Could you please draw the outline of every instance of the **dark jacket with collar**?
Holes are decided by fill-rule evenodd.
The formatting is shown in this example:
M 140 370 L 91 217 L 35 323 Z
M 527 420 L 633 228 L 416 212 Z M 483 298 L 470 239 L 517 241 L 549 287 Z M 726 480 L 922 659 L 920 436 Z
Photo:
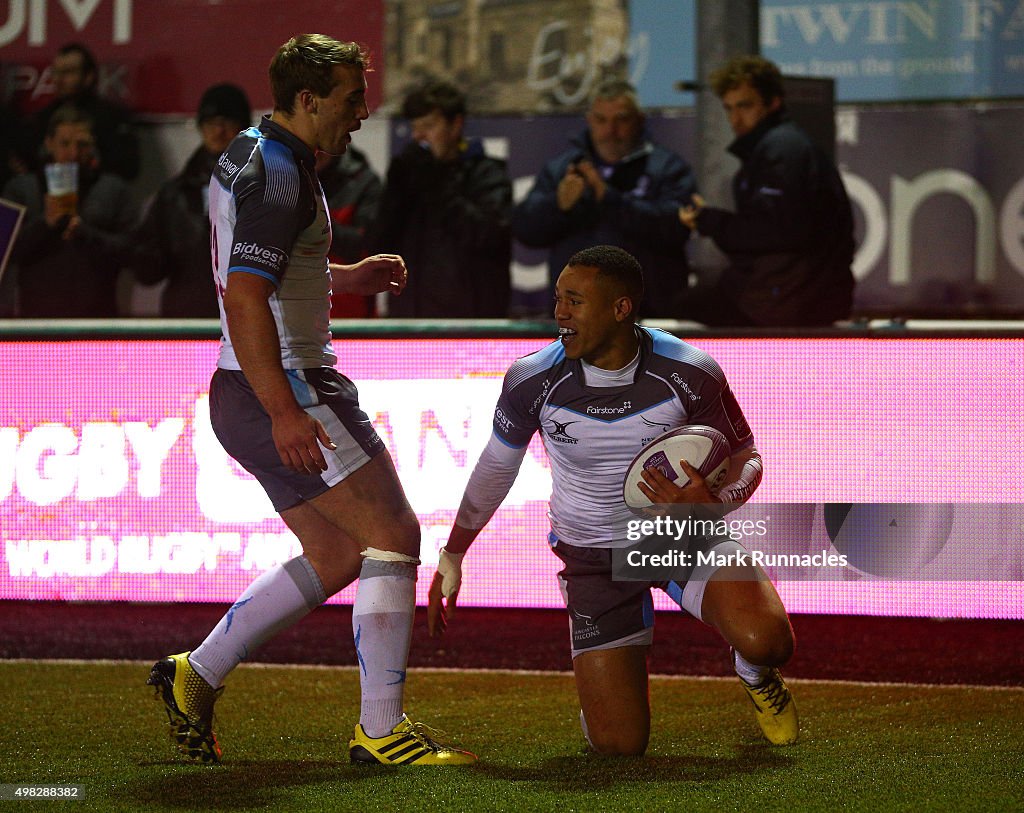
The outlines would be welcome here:
M 401 295 L 387 300 L 390 317 L 441 318 L 506 318 L 510 289 L 512 185 L 504 161 L 485 155 L 480 141 L 466 141 L 458 158 L 451 162 L 439 162 L 426 150 L 413 141 L 391 161 L 377 219 L 368 241 L 371 251 L 402 254 L 409 270 L 408 286 Z
M 329 162 L 317 170 L 326 201 L 331 222 L 332 242 L 328 257 L 331 262 L 346 264 L 354 263 L 366 256 L 366 234 L 375 222 L 383 185 L 379 177 L 371 167 L 365 155 L 350 144 L 342 155 L 331 158 Z M 331 315 L 338 318 L 365 318 L 375 314 L 375 297 L 343 293 L 333 293 Z
M 673 296 L 685 287 L 688 275 L 686 248 L 689 231 L 678 219 L 678 207 L 688 204 L 697 188 L 694 174 L 688 163 L 675 153 L 646 140 L 632 153 L 615 164 L 606 180 L 607 190 L 602 201 L 598 202 L 589 188 L 579 202 L 568 212 L 561 211 L 557 204 L 557 188 L 570 165 L 585 159 L 600 167 L 587 130 L 571 141 L 571 149 L 548 162 L 537 177 L 528 197 L 516 207 L 513 218 L 513 235 L 528 247 L 549 248 L 549 271 L 551 286 L 571 256 L 579 250 L 602 244 L 615 245 L 633 254 L 644 270 L 646 293 L 642 314 L 649 316 L 667 315 Z
M 191 156 L 182 171 L 159 188 L 142 223 L 136 231 L 126 253 L 125 262 L 132 268 L 139 282 L 150 284 L 168 280 L 162 296 L 160 316 L 178 318 L 219 318 L 219 312 L 211 266 L 210 227 L 206 197 L 211 175 L 218 158 L 200 146 Z
M 383 186 L 379 178 L 362 152 L 350 145 L 342 155 L 334 158 L 328 165 L 319 170 L 318 174 L 330 214 L 332 229 L 331 261 L 346 264 L 357 262 L 365 256 L 365 243 L 367 231 L 375 221 Z
M 826 325 L 850 315 L 854 282 L 851 269 L 854 253 L 853 218 L 850 204 L 836 166 L 782 110 L 769 115 L 753 131 L 735 140 L 728 149 L 742 161 L 733 183 L 736 212 L 706 206 L 697 217 L 698 232 L 712 238 L 718 246 L 731 260 L 718 289 L 759 326 Z

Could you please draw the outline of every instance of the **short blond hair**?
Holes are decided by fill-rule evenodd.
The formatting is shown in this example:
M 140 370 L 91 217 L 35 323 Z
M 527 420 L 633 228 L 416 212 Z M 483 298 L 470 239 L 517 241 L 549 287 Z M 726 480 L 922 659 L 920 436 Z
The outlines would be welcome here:
M 327 97 L 335 85 L 333 68 L 338 65 L 350 65 L 365 71 L 370 67 L 369 54 L 364 47 L 354 42 L 342 42 L 323 34 L 303 34 L 292 38 L 278 49 L 269 66 L 270 82 L 275 109 L 290 114 L 294 112 L 295 98 L 298 93 L 308 89 L 319 97 Z

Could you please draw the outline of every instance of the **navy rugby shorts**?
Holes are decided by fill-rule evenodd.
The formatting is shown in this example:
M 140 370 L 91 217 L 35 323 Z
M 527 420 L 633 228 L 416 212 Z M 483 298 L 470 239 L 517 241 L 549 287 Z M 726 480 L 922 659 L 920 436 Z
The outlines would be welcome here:
M 694 566 L 685 582 L 652 582 L 633 580 L 616 580 L 612 578 L 612 549 L 571 545 L 559 540 L 552 540 L 552 549 L 564 565 L 558 576 L 559 586 L 569 614 L 572 658 L 586 651 L 632 646 L 648 646 L 653 642 L 654 612 L 650 588 L 655 587 L 663 591 L 683 610 L 700 619 L 704 591 L 708 581 L 718 568 L 710 564 Z M 725 554 L 744 552 L 744 548 L 737 542 L 726 539 L 714 545 L 715 553 Z
M 305 411 L 323 424 L 337 447 L 334 451 L 320 445 L 329 468 L 318 474 L 297 473 L 283 463 L 273 442 L 270 418 L 259 402 L 245 377 L 240 371 L 217 369 L 212 379 L 210 391 L 210 417 L 215 434 L 229 455 L 258 480 L 266 491 L 276 511 L 280 512 L 323 493 L 359 469 L 385 448 L 367 415 L 359 408 L 357 388 L 349 379 L 332 367 L 302 370 L 285 370 L 294 394 Z

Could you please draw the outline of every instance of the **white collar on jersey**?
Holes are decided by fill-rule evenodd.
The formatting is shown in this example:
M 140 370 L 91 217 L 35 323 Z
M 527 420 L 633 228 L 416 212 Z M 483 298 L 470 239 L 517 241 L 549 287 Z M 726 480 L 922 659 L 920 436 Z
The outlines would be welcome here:
M 589 364 L 581 359 L 581 365 L 584 377 L 584 381 L 587 386 L 598 387 L 617 387 L 632 384 L 639 364 L 640 356 L 640 349 L 638 348 L 637 353 L 629 363 L 620 369 L 611 371 L 602 369 Z

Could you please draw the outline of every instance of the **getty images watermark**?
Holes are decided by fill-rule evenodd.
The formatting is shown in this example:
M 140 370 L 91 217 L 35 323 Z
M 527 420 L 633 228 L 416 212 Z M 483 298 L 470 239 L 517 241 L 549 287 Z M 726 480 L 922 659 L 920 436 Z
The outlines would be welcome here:
M 757 566 L 775 580 L 846 581 L 853 579 L 1024 582 L 1024 503 L 748 503 L 741 506 L 706 505 L 656 506 L 624 516 L 613 549 L 613 578 L 620 580 L 675 581 L 689 578 L 696 567 L 705 575 L 709 569 L 739 565 L 734 578 L 743 578 L 742 566 Z
M 613 580 L 660 581 L 664 580 L 685 581 L 695 568 L 747 567 L 752 565 L 762 568 L 845 568 L 848 564 L 847 556 L 825 547 L 813 552 L 789 553 L 765 550 L 763 543 L 771 537 L 772 521 L 770 516 L 726 518 L 713 510 L 689 506 L 690 514 L 672 509 L 668 515 L 631 519 L 625 523 L 624 539 L 631 545 L 612 551 Z M 752 570 L 750 578 L 757 578 Z

